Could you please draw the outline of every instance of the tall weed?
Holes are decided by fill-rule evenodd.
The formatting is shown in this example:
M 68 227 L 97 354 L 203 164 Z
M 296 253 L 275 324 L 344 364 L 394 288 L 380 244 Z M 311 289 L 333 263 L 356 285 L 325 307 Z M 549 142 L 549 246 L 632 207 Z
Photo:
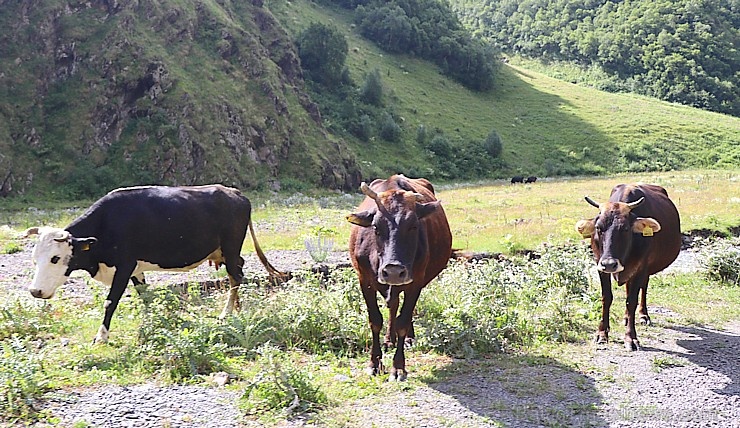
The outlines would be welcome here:
M 217 328 L 203 316 L 203 311 L 197 307 L 190 305 L 174 292 L 166 288 L 148 289 L 142 297 L 146 307 L 142 315 L 143 319 L 139 331 L 139 351 L 142 358 L 171 381 L 181 381 L 190 379 L 199 375 L 223 370 L 226 366 L 227 345 L 219 341 L 220 334 Z
M 43 356 L 29 343 L 18 338 L 0 341 L 0 421 L 29 420 L 35 418 L 37 414 L 33 404 L 46 391 L 46 381 L 42 365 Z
M 257 349 L 258 356 L 257 365 L 260 369 L 246 386 L 240 401 L 240 406 L 248 414 L 260 415 L 266 417 L 265 413 L 281 413 L 289 415 L 294 412 L 309 410 L 328 403 L 327 396 L 313 381 L 311 372 L 302 370 L 288 358 L 286 354 L 274 345 L 268 343 Z
M 592 310 L 599 297 L 595 288 L 590 286 L 587 270 L 591 263 L 586 252 L 579 249 L 557 249 L 544 247 L 538 259 L 513 258 L 505 261 L 489 260 L 473 263 L 458 261 L 451 264 L 422 294 L 417 308 L 419 315 L 416 325 L 420 327 L 419 346 L 460 357 L 470 357 L 504 350 L 541 341 L 566 341 L 578 339 L 583 328 L 582 322 L 592 317 Z
M 51 306 L 46 304 L 38 304 L 18 299 L 10 299 L 3 301 L 0 305 L 0 341 L 15 336 L 27 339 L 37 338 L 48 335 L 58 326 L 53 317 L 51 310 Z

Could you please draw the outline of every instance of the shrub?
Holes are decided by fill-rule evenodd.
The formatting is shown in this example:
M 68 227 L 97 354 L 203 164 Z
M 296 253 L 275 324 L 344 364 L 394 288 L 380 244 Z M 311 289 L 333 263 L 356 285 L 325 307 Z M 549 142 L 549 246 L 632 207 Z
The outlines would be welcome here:
M 43 356 L 35 349 L 31 349 L 28 344 L 17 338 L 0 342 L 0 421 L 26 420 L 34 419 L 36 413 L 33 404 L 46 391 L 46 382 L 42 366 Z
M 348 45 L 346 39 L 337 28 L 319 23 L 314 23 L 298 35 L 296 43 L 297 45 L 302 67 L 307 70 L 311 80 L 326 85 L 331 85 L 345 80 L 345 62 L 348 51 Z
M 269 412 L 281 411 L 288 414 L 298 411 L 306 411 L 328 402 L 326 395 L 313 382 L 311 373 L 302 371 L 292 364 L 282 351 L 270 344 L 265 344 L 257 350 L 259 357 L 257 363 L 263 369 L 253 377 L 251 381 L 245 388 L 240 401 L 240 406 L 249 414 L 262 414 Z
M 169 380 L 176 381 L 186 380 L 199 375 L 223 370 L 226 364 L 227 345 L 218 341 L 221 332 L 205 320 L 201 311 L 197 311 L 197 315 L 179 310 L 183 307 L 187 307 L 174 292 L 166 288 L 148 289 L 142 296 L 146 306 L 139 332 L 139 349 L 140 357 L 151 366 L 157 367 Z
M 739 242 L 734 244 L 732 240 L 718 240 L 704 249 L 700 258 L 702 264 L 706 270 L 706 274 L 709 279 L 714 280 L 730 285 L 740 286 L 740 247 Z
M 383 139 L 390 142 L 399 142 L 401 135 L 401 128 L 395 121 L 390 113 L 385 112 L 381 119 L 379 136 Z
M 380 107 L 383 103 L 383 87 L 380 73 L 378 69 L 374 69 L 373 71 L 367 74 L 364 85 L 361 90 L 361 97 L 364 102 L 368 104 Z
M 492 130 L 483 142 L 483 146 L 488 155 L 493 158 L 497 158 L 501 155 L 503 147 L 502 143 L 501 138 L 498 133 L 494 130 Z
M 438 158 L 443 159 L 449 159 L 452 155 L 452 147 L 449 140 L 445 135 L 441 134 L 436 134 L 431 140 L 427 148 Z
M 598 289 L 590 284 L 588 272 L 591 262 L 585 251 L 573 249 L 545 249 L 539 259 L 514 258 L 508 261 L 490 260 L 476 263 L 454 262 L 421 294 L 418 306 L 419 345 L 443 353 L 460 357 L 470 357 L 504 350 L 541 341 L 565 341 L 577 339 L 585 327 L 582 322 L 592 318 L 592 309 L 599 300 Z
M 333 237 L 337 235 L 336 231 L 330 228 L 318 227 L 314 227 L 311 233 L 304 238 L 304 245 L 309 254 L 314 262 L 321 263 L 325 261 L 333 248 L 334 242 Z
M 419 145 L 423 146 L 426 144 L 427 140 L 427 130 L 425 125 L 422 124 L 417 127 L 416 141 Z
M 360 116 L 358 125 L 354 133 L 354 135 L 361 139 L 362 141 L 366 142 L 370 141 L 373 134 L 374 126 L 374 122 L 370 116 L 366 114 L 362 114 L 364 115 Z
M 273 293 L 266 299 L 261 299 L 261 303 L 265 308 L 269 325 L 275 326 L 276 332 L 274 343 L 287 348 L 297 348 L 316 353 L 327 352 L 344 355 L 355 355 L 363 351 L 370 336 L 365 305 L 355 273 L 352 269 L 340 269 L 330 272 L 328 279 L 318 274 L 306 274 L 298 281 L 294 281 L 286 288 Z
M 4 340 L 15 336 L 27 339 L 33 339 L 48 334 L 57 327 L 50 311 L 48 305 L 40 305 L 17 299 L 11 299 L 3 302 L 0 306 L 0 340 Z

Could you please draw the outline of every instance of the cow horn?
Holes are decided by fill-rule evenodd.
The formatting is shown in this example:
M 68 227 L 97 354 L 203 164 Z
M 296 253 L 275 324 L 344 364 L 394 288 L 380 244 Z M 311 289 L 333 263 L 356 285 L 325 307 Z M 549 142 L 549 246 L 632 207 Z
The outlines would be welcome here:
M 67 231 L 66 230 L 61 232 L 61 235 L 62 236 L 53 238 L 55 242 L 64 242 L 68 240 L 70 238 L 71 234 Z
M 367 182 L 362 182 L 360 188 L 363 194 L 364 194 L 371 198 L 377 202 L 379 198 L 376 192 L 371 189 L 366 183 Z
M 635 208 L 641 204 L 644 200 L 646 198 L 642 197 L 636 201 L 628 203 L 627 204 L 628 208 L 631 210 Z
M 419 193 L 413 193 L 413 195 L 415 198 L 417 202 L 424 202 L 425 200 L 425 196 Z
M 591 205 L 597 208 L 600 208 L 600 204 L 594 201 L 590 198 L 587 196 L 586 195 L 584 199 Z

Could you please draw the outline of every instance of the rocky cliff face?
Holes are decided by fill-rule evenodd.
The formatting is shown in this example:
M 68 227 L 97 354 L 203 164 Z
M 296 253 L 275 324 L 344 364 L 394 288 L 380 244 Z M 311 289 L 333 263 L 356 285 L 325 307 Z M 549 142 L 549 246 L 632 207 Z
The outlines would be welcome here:
M 302 72 L 291 39 L 259 1 L 201 0 L 184 1 L 90 0 L 0 0 L 0 179 L 11 173 L 12 191 L 21 193 L 58 184 L 70 194 L 91 195 L 125 185 L 152 183 L 179 185 L 218 182 L 243 188 L 278 188 L 288 179 L 331 188 L 356 188 L 360 170 L 344 144 L 326 133 L 319 112 L 304 91 Z

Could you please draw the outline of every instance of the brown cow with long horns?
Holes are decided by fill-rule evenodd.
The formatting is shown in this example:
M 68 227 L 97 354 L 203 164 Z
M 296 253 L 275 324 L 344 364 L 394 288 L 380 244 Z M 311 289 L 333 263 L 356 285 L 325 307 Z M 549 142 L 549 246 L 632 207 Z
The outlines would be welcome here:
M 367 307 L 373 342 L 368 370 L 371 375 L 379 374 L 382 369 L 381 359 L 382 355 L 379 336 L 383 321 L 376 296 L 379 292 L 386 300 L 389 310 L 389 323 L 384 343 L 386 347 L 395 344 L 396 349 L 390 374 L 390 380 L 404 380 L 407 375 L 405 364 L 404 346 L 413 336 L 412 314 L 422 289 L 446 267 L 451 254 L 452 237 L 446 216 L 430 182 L 423 178 L 413 179 L 400 175 L 395 175 L 386 180 L 375 180 L 369 186 L 363 182 L 360 188 L 366 197 L 355 212 L 346 217 L 354 225 L 351 231 L 349 247 L 351 261 L 358 274 L 361 288 Z M 400 292 L 404 292 L 404 302 L 398 315 Z
M 613 299 L 611 277 L 620 285 L 625 284 L 627 296 L 625 318 L 626 330 L 624 344 L 628 350 L 640 350 L 635 327 L 635 315 L 640 296 L 639 312 L 641 323 L 650 324 L 646 300 L 649 276 L 666 268 L 675 260 L 680 251 L 681 241 L 679 213 L 664 188 L 656 185 L 642 184 L 625 185 L 621 184 L 614 187 L 608 202 L 599 204 L 588 197 L 584 198 L 589 204 L 599 209 L 599 214 L 593 219 L 577 221 L 576 230 L 585 238 L 590 238 L 602 289 L 602 317 L 596 338 L 597 343 L 607 343 L 609 328 L 609 311 Z

